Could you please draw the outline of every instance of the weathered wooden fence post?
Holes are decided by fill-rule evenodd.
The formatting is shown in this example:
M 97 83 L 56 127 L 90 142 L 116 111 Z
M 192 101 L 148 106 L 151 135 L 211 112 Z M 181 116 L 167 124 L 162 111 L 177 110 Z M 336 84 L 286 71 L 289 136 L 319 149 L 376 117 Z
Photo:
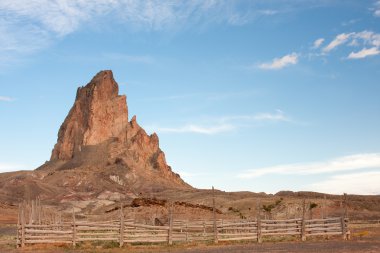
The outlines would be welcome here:
M 188 220 L 186 220 L 186 242 L 190 241 L 189 240 L 188 235 Z
M 301 240 L 304 241 L 306 240 L 306 233 L 305 228 L 306 230 L 305 217 L 306 207 L 305 198 L 302 203 L 302 213 L 301 230 Z
M 261 200 L 259 199 L 257 203 L 257 220 L 256 218 L 257 224 L 257 241 L 258 243 L 262 243 L 261 225 Z
M 75 249 L 76 246 L 76 227 L 75 212 L 74 208 L 73 206 L 72 221 L 73 219 L 72 228 L 72 244 Z
M 214 186 L 212 186 L 212 196 L 213 212 L 213 225 L 214 239 L 214 243 L 218 243 L 218 232 L 216 220 L 216 215 L 215 198 L 215 193 Z
M 25 222 L 24 207 L 23 207 L 21 211 L 21 247 L 24 247 L 25 245 Z
M 120 248 L 123 247 L 124 241 L 124 220 L 123 205 L 121 201 L 120 206 L 120 233 L 119 246 Z
M 17 226 L 16 233 L 16 248 L 19 248 L 20 242 L 19 231 L 20 233 L 19 229 L 20 231 L 20 218 L 21 206 L 19 203 L 18 214 Z
M 204 219 L 203 222 L 203 234 L 202 235 L 205 240 L 206 237 L 206 223 Z
M 326 214 L 326 195 L 324 195 L 323 203 L 322 203 L 321 218 L 323 219 L 327 217 Z
M 173 205 L 171 202 L 169 209 L 169 221 L 168 238 L 168 244 L 171 245 L 172 245 L 173 242 L 172 237 L 173 221 L 173 214 L 172 214 L 173 212 L 172 207 L 173 209 Z
M 37 213 L 37 217 L 38 222 L 39 226 L 41 223 L 41 207 L 40 198 L 38 195 L 37 200 L 37 209 L 36 207 Z
M 341 222 L 342 234 L 343 240 L 347 240 L 347 226 L 346 222 L 347 216 L 347 195 L 348 194 L 344 193 L 343 200 L 344 209 L 343 216 L 341 218 Z

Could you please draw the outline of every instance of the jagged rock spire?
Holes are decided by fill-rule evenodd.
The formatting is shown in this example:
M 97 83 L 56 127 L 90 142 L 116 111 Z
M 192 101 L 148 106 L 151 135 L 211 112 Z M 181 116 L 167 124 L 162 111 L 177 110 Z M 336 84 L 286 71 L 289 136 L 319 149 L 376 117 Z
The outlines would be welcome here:
M 106 70 L 98 73 L 86 86 L 78 88 L 74 104 L 59 130 L 57 143 L 52 151 L 51 160 L 59 159 L 66 160 L 73 158 L 76 152 L 80 152 L 82 146 L 91 145 L 95 145 L 103 142 L 112 137 L 122 137 L 126 135 L 126 126 L 128 123 L 128 111 L 126 101 L 126 96 L 122 96 L 118 95 L 118 85 L 114 80 L 112 71 Z

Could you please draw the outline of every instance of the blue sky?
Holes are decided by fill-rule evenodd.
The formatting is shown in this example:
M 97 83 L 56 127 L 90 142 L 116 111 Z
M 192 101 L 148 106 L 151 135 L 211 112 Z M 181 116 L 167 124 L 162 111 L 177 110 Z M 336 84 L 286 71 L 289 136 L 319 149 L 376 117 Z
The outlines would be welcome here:
M 230 191 L 246 190 L 273 193 L 282 190 L 308 190 L 332 193 L 380 194 L 380 1 L 289 0 L 265 1 L 215 1 L 209 0 L 179 1 L 95 0 L 91 1 L 1 0 L 0 8 L 0 171 L 33 169 L 49 159 L 60 126 L 72 105 L 77 87 L 84 85 L 100 70 L 112 69 L 122 94 L 126 94 L 130 117 L 137 114 L 137 120 L 149 133 L 157 132 L 168 162 L 189 183 L 198 188 L 209 188 L 213 185 L 217 188 Z

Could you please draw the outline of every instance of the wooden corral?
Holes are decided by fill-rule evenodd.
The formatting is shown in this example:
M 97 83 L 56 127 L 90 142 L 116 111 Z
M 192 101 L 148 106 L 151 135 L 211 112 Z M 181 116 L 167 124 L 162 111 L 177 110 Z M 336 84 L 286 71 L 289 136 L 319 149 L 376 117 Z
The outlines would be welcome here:
M 63 221 L 60 214 L 52 213 L 42 206 L 39 199 L 28 205 L 24 203 L 20 206 L 16 241 L 17 247 L 33 244 L 57 243 L 70 244 L 76 247 L 78 243 L 88 241 L 111 241 L 118 242 L 120 247 L 127 243 L 163 243 L 167 244 L 203 241 L 212 241 L 216 243 L 223 241 L 256 241 L 260 244 L 265 237 L 272 237 L 291 236 L 305 240 L 309 237 L 316 236 L 324 236 L 341 235 L 344 240 L 349 239 L 348 220 L 346 210 L 341 217 L 326 217 L 319 219 L 305 219 L 305 201 L 303 201 L 303 213 L 301 218 L 287 219 L 262 219 L 260 209 L 255 219 L 240 219 L 236 220 L 226 219 L 217 219 L 215 212 L 215 201 L 213 196 L 213 214 L 212 219 L 184 220 L 174 219 L 172 205 L 169 209 L 168 222 L 159 225 L 143 224 L 132 219 L 125 219 L 123 211 L 123 205 L 120 203 L 119 218 L 106 221 L 99 221 L 77 220 L 74 210 L 70 221 Z

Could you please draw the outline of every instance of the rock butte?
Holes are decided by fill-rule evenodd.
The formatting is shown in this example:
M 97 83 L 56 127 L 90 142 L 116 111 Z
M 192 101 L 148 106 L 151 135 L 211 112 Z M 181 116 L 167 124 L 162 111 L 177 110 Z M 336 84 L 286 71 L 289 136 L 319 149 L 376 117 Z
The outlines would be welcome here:
M 86 86 L 78 88 L 74 104 L 59 130 L 57 143 L 54 147 L 51 157 L 51 162 L 64 161 L 68 161 L 57 168 L 58 170 L 72 168 L 68 163 L 74 159 L 79 158 L 82 162 L 81 166 L 86 165 L 93 165 L 92 161 L 86 161 L 88 158 L 97 160 L 96 166 L 109 166 L 114 164 L 118 164 L 135 172 L 139 170 L 138 174 L 146 172 L 149 174 L 153 170 L 155 175 L 169 181 L 168 186 L 175 185 L 189 187 L 178 175 L 172 172 L 171 168 L 167 165 L 164 153 L 160 150 L 158 136 L 154 133 L 149 136 L 138 124 L 136 120 L 136 115 L 132 117 L 131 121 L 128 121 L 128 109 L 126 101 L 126 96 L 118 94 L 119 89 L 117 84 L 113 77 L 113 72 L 108 70 L 98 72 Z M 97 152 L 90 152 L 94 157 L 89 156 L 85 151 L 83 156 L 83 151 L 91 147 L 102 146 L 106 147 Z M 104 159 L 93 158 L 101 156 Z

